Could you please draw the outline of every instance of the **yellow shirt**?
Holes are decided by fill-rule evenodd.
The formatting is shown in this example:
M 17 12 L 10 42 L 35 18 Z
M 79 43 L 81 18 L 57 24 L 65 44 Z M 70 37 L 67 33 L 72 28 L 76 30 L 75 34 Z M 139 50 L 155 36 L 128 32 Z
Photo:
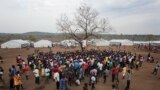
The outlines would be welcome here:
M 22 83 L 20 76 L 15 75 L 14 78 L 14 83 L 15 87 L 17 85 L 23 84 Z
M 126 76 L 127 67 L 124 67 L 122 72 L 124 76 L 125 74 Z

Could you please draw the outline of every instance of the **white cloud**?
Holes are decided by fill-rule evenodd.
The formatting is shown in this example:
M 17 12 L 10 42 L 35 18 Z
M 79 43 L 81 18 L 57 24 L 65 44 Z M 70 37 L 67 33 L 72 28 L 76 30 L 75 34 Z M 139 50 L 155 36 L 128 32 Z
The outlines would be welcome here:
M 60 18 L 61 14 L 65 13 L 70 16 L 72 16 L 78 6 L 83 3 L 86 3 L 95 9 L 99 12 L 101 16 L 108 17 L 112 25 L 116 30 L 117 33 L 130 33 L 128 34 L 135 33 L 150 33 L 157 34 L 157 33 L 160 28 L 160 20 L 158 17 L 160 14 L 159 10 L 160 8 L 160 0 L 0 0 L 0 32 L 19 32 L 38 31 L 57 32 L 56 29 L 56 19 Z
M 153 34 L 160 34 L 159 30 L 160 28 L 159 23 L 160 19 L 154 15 L 154 17 L 152 14 L 148 14 L 144 15 L 143 14 L 139 15 L 132 15 L 124 17 L 118 18 L 112 20 L 112 25 L 113 23 L 115 30 L 116 28 L 117 33 L 132 34 L 150 34 L 148 33 Z

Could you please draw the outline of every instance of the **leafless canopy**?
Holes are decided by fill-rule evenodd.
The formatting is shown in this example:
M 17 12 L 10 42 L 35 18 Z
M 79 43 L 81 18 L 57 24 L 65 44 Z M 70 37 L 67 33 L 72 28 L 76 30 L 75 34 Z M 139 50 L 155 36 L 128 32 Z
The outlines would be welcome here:
M 85 4 L 82 4 L 77 10 L 77 11 L 74 15 L 74 19 L 70 20 L 66 15 L 62 15 L 60 19 L 58 20 L 57 21 L 57 25 L 59 30 L 66 34 L 69 38 L 72 38 L 77 41 L 81 44 L 81 41 L 84 40 L 85 40 L 92 36 L 96 36 L 99 33 L 109 33 L 107 32 L 111 31 L 111 27 L 107 19 L 103 18 L 102 19 L 98 17 L 98 12 Z

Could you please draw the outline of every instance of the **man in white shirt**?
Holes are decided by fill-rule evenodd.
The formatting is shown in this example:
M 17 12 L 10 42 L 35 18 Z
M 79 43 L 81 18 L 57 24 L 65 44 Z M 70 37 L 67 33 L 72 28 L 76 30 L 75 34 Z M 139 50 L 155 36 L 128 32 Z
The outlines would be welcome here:
M 98 62 L 97 67 L 98 65 L 99 72 L 97 72 L 101 75 L 102 75 L 102 71 L 103 65 L 102 63 Z
M 39 72 L 38 68 L 35 68 L 33 72 L 35 77 L 35 84 L 39 85 L 40 83 Z
M 54 77 L 56 84 L 56 86 L 57 90 L 59 90 L 60 82 L 59 72 L 55 72 L 57 73 L 54 73 Z
M 59 82 L 60 81 L 59 72 L 55 72 L 57 73 L 54 73 L 54 80 Z
M 47 67 L 46 66 L 45 71 L 46 83 L 49 83 L 50 71 L 51 70 Z
M 53 68 L 54 64 L 51 58 L 50 60 L 50 67 Z

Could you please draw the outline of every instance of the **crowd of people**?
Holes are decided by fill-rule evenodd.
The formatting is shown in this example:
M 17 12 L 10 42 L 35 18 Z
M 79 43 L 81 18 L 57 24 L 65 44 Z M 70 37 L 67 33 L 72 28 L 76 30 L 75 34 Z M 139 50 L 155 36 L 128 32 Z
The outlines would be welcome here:
M 53 53 L 52 51 L 46 52 L 42 52 L 39 50 L 35 50 L 35 52 L 27 57 L 27 61 L 22 58 L 19 54 L 16 58 L 16 60 L 18 68 L 14 65 L 10 68 L 9 67 L 10 85 L 10 90 L 19 90 L 24 89 L 22 81 L 21 75 L 25 75 L 26 80 L 30 79 L 30 75 L 31 71 L 34 74 L 36 87 L 37 89 L 41 84 L 41 78 L 45 79 L 45 83 L 47 84 L 53 81 L 55 82 L 57 90 L 69 90 L 69 85 L 70 87 L 74 85 L 79 86 L 83 83 L 84 83 L 83 90 L 89 90 L 89 85 L 91 89 L 91 90 L 95 89 L 98 82 L 102 82 L 105 84 L 111 76 L 112 87 L 113 90 L 117 90 L 119 88 L 119 84 L 121 80 L 125 80 L 126 81 L 126 85 L 125 90 L 129 90 L 131 88 L 130 86 L 132 78 L 132 73 L 133 69 L 139 70 L 140 66 L 141 68 L 145 60 L 143 56 L 139 54 L 134 53 L 122 51 L 104 50 L 103 51 L 99 50 L 91 50 L 82 52 L 78 51 L 72 52 L 61 52 Z M 160 66 L 159 62 L 156 62 L 155 69 L 154 67 L 153 74 L 156 75 Z M 148 54 L 147 59 L 148 62 L 154 62 L 153 59 L 150 54 Z M 0 81 L 2 76 L 2 74 L 1 76 L 2 69 L 0 72 Z M 103 78 L 103 81 L 100 81 L 100 78 Z

